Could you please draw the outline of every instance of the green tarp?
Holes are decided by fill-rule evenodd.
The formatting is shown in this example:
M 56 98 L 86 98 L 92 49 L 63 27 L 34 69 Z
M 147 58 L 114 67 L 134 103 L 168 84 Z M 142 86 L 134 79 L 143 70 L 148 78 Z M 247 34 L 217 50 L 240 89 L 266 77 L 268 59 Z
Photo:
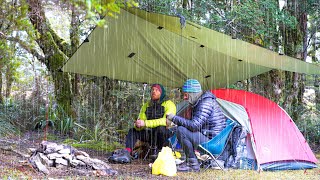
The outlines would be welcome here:
M 62 68 L 63 72 L 68 72 L 99 76 L 106 76 L 114 79 L 137 82 L 152 83 L 161 83 L 166 86 L 176 87 L 180 87 L 187 78 L 194 78 L 199 80 L 206 89 L 213 88 L 224 87 L 229 84 L 255 76 L 273 69 L 278 69 L 302 73 L 313 74 L 320 74 L 320 67 L 313 64 L 303 62 L 297 59 L 282 55 L 260 47 L 237 39 L 233 39 L 229 36 L 189 22 L 187 22 L 186 27 L 181 30 L 180 25 L 179 18 L 160 14 L 152 13 L 136 9 L 123 10 L 123 8 L 117 18 L 106 17 L 108 26 L 107 28 L 96 27 L 88 38 L 89 42 L 83 43 L 75 53 Z

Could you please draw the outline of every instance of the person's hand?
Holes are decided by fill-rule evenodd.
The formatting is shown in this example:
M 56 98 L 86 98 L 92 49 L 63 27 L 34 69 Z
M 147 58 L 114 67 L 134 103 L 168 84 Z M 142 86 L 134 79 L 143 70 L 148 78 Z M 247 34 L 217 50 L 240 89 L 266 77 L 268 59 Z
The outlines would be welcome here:
M 172 121 L 168 119 L 166 119 L 166 126 L 167 128 L 172 126 Z
M 139 128 L 145 127 L 145 122 L 142 120 L 138 119 L 135 123 L 136 127 Z
M 175 115 L 171 113 L 168 113 L 166 116 L 167 120 L 173 121 L 172 120 Z

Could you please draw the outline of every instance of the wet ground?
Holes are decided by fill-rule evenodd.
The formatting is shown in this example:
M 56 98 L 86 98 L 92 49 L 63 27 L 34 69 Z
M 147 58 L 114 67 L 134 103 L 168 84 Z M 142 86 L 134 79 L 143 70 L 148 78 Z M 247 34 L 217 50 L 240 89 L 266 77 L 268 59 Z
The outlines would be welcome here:
M 88 149 L 78 149 L 88 153 L 91 158 L 96 158 L 107 162 L 113 169 L 118 171 L 118 175 L 114 176 L 102 175 L 98 172 L 91 169 L 87 169 L 83 168 L 82 169 L 68 168 L 60 169 L 52 167 L 48 168 L 51 174 L 45 176 L 44 174 L 40 173 L 31 166 L 28 161 L 28 158 L 21 156 L 21 154 L 29 155 L 32 153 L 28 151 L 28 148 L 38 148 L 39 145 L 44 138 L 43 133 L 33 132 L 28 132 L 22 137 L 12 137 L 4 139 L 0 139 L 0 145 L 2 148 L 0 151 L 0 177 L 6 179 L 10 176 L 23 179 L 40 179 L 47 178 L 78 179 L 91 179 L 96 177 L 100 177 L 114 179 L 134 179 L 138 178 L 147 179 L 168 179 L 168 177 L 160 176 L 155 176 L 151 174 L 151 169 L 149 166 L 150 161 L 142 160 L 138 159 L 129 164 L 114 164 L 108 163 L 107 159 L 110 155 L 110 154 L 100 151 L 96 151 Z

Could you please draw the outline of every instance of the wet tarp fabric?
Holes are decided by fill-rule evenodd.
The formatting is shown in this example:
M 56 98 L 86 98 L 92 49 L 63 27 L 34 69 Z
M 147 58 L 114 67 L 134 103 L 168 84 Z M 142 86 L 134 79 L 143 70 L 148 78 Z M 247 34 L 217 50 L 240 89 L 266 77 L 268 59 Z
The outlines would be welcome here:
M 182 28 L 178 17 L 146 12 L 135 8 L 125 10 L 123 8 L 117 18 L 107 17 L 107 28 L 99 27 L 95 28 L 88 38 L 89 42 L 84 42 L 62 68 L 63 72 L 68 72 L 98 76 L 105 76 L 114 79 L 137 82 L 150 83 L 160 83 L 166 86 L 173 87 L 180 87 L 187 78 L 193 78 L 198 79 L 205 89 L 209 89 L 221 87 L 249 78 L 268 71 L 272 69 L 276 69 L 309 74 L 320 74 L 320 66 L 304 62 L 263 48 L 237 39 L 187 21 L 186 27 Z

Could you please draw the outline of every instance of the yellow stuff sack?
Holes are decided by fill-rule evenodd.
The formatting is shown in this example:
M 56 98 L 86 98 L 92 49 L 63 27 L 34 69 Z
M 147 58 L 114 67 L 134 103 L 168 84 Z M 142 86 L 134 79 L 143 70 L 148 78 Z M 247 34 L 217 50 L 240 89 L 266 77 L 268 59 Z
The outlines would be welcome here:
M 157 158 L 155 161 L 152 166 L 152 174 L 156 175 L 160 175 L 160 174 L 168 176 L 176 176 L 177 169 L 176 166 L 175 159 L 172 152 L 171 148 L 167 147 L 163 147 L 161 151 L 161 153 L 160 151 Z
M 181 158 L 181 153 L 177 151 L 176 151 L 174 152 L 173 153 L 173 154 L 176 160 L 177 159 Z

